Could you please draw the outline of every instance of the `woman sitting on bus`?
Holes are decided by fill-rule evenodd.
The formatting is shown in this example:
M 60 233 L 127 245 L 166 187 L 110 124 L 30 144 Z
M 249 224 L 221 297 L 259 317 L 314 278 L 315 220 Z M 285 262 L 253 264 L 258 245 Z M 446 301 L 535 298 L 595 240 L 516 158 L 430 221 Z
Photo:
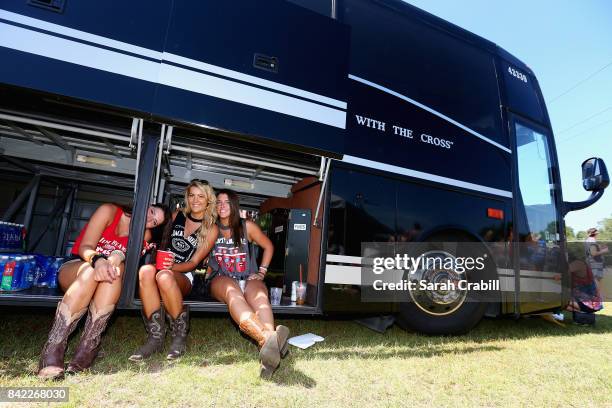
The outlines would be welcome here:
M 206 181 L 192 180 L 185 190 L 185 210 L 174 213 L 169 245 L 162 244 L 161 249 L 166 249 L 174 255 L 159 272 L 155 265 L 145 265 L 139 269 L 139 291 L 143 306 L 142 315 L 148 336 L 147 341 L 128 359 L 132 361 L 140 361 L 163 349 L 166 330 L 165 319 L 167 320 L 172 339 L 169 351 L 166 357 L 169 361 L 176 359 L 186 351 L 186 342 L 189 325 L 189 308 L 183 304 L 183 299 L 191 290 L 193 282 L 193 271 L 209 253 L 218 235 L 218 229 L 216 225 L 216 198 L 213 190 Z M 160 305 L 162 299 L 164 306 Z
M 131 209 L 123 208 L 118 205 L 108 203 L 100 206 L 94 213 L 78 237 L 72 251 L 72 258 L 63 264 L 58 273 L 59 286 L 65 293 L 57 308 L 54 322 L 47 341 L 43 348 L 39 365 L 39 378 L 61 378 L 64 373 L 64 356 L 68 338 L 85 312 L 89 311 L 81 338 L 74 355 L 66 371 L 74 373 L 89 368 L 97 355 L 102 333 L 106 327 L 121 293 L 123 270 L 131 218 Z M 165 206 L 155 205 L 148 208 L 146 221 L 145 246 L 151 235 L 150 229 L 164 226 L 170 218 L 171 213 Z
M 286 355 L 289 329 L 281 325 L 274 327 L 274 319 L 266 286 L 263 281 L 274 251 L 273 244 L 254 222 L 241 220 L 238 195 L 230 190 L 220 190 L 217 195 L 217 211 L 219 218 L 219 235 L 209 261 L 210 272 L 213 277 L 210 286 L 211 295 L 218 300 L 227 304 L 232 318 L 238 325 L 240 330 L 257 342 L 260 350 L 261 377 L 270 377 L 280 364 L 280 358 Z M 251 249 L 251 241 L 263 248 L 262 264 L 257 268 L 255 256 Z

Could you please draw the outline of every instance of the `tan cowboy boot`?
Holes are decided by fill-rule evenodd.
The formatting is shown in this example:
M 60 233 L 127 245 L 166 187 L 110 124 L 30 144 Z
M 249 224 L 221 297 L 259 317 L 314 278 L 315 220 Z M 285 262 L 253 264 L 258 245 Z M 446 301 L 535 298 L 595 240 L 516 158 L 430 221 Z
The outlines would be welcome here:
M 276 330 L 281 358 L 285 358 L 289 352 L 288 347 L 288 343 L 287 341 L 290 334 L 290 330 L 286 326 L 282 325 L 277 325 Z
M 239 326 L 240 330 L 257 342 L 260 350 L 260 360 L 262 365 L 260 373 L 260 376 L 264 378 L 270 378 L 274 372 L 278 367 L 280 363 L 280 353 L 277 333 L 273 331 L 266 334 L 265 327 L 253 312 L 249 318 L 240 322 Z
M 40 359 L 38 377 L 46 379 L 59 379 L 63 377 L 64 373 L 64 356 L 69 335 L 75 328 L 83 315 L 87 309 L 85 308 L 73 314 L 70 313 L 69 306 L 61 300 L 57 306 L 55 318 L 47 341 L 42 350 Z
M 78 346 L 73 357 L 67 367 L 67 372 L 73 374 L 85 370 L 91 366 L 98 352 L 100 344 L 101 336 L 106 327 L 109 320 L 115 308 L 115 305 L 108 305 L 98 309 L 93 301 L 90 304 L 89 311 L 84 329 Z

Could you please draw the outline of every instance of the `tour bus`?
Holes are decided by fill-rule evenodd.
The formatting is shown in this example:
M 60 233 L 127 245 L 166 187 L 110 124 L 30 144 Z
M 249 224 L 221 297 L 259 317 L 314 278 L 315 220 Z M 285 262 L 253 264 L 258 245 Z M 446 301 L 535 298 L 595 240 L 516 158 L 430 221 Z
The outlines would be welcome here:
M 394 315 L 401 326 L 427 333 L 459 333 L 470 329 L 484 316 L 514 316 L 562 309 L 569 298 L 563 215 L 599 200 L 609 180 L 603 161 L 592 157 L 583 164 L 584 186 L 592 195 L 582 203 L 563 202 L 555 142 L 545 104 L 535 75 L 528 66 L 493 43 L 399 0 L 146 1 L 98 2 L 67 0 L 6 0 L 0 6 L 0 212 L 4 222 L 23 224 L 28 233 L 24 253 L 65 257 L 91 214 L 103 202 L 134 203 L 120 309 L 140 309 L 137 276 L 147 205 L 158 201 L 180 208 L 184 188 L 191 179 L 205 179 L 215 188 L 231 188 L 239 193 L 243 214 L 259 223 L 275 244 L 275 255 L 266 278 L 268 285 L 285 288 L 281 304 L 273 307 L 275 313 L 287 315 L 363 314 L 369 316 Z M 363 243 L 469 242 L 480 246 L 493 262 L 487 277 L 500 282 L 496 301 L 468 302 L 463 292 L 401 293 L 389 302 L 364 302 Z M 0 305 L 53 307 L 63 294 L 50 285 L 0 293 Z M 196 289 L 186 301 L 194 311 L 225 312 L 227 308 Z M 306 304 L 291 303 L 291 283 L 300 279 L 307 282 Z M 530 263 L 523 243 L 535 244 L 544 262 Z M 426 273 L 431 282 L 442 279 L 453 271 L 435 270 Z

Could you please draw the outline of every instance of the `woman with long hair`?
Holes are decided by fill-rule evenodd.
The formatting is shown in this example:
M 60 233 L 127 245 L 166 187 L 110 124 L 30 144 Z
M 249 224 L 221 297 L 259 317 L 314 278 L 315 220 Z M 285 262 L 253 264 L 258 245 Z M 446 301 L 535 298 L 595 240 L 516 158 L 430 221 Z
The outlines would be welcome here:
M 218 229 L 216 225 L 216 198 L 213 190 L 206 181 L 192 179 L 185 191 L 185 209 L 174 213 L 170 237 L 168 245 L 162 244 L 160 248 L 173 252 L 174 259 L 167 262 L 159 272 L 154 265 L 143 265 L 139 271 L 139 290 L 143 306 L 142 315 L 148 337 L 146 341 L 129 359 L 133 361 L 140 361 L 163 349 L 166 327 L 166 319 L 172 339 L 167 356 L 168 360 L 176 359 L 186 351 L 186 341 L 189 328 L 189 307 L 183 304 L 183 299 L 191 291 L 193 280 L 192 272 L 208 254 L 213 246 L 218 234 Z
M 255 223 L 240 219 L 239 199 L 235 191 L 224 189 L 217 192 L 217 206 L 219 234 L 209 261 L 209 266 L 213 275 L 210 288 L 212 295 L 218 300 L 228 305 L 231 317 L 238 325 L 240 330 L 257 342 L 260 350 L 261 377 L 269 378 L 280 364 L 280 359 L 286 355 L 289 331 L 287 327 L 280 325 L 275 328 L 274 319 L 266 285 L 263 280 L 273 255 L 274 247 L 270 240 Z M 252 241 L 263 249 L 262 264 L 258 267 L 254 252 L 250 250 Z M 239 281 L 245 281 L 243 294 Z
M 97 354 L 102 334 L 114 310 L 121 292 L 125 256 L 130 228 L 131 210 L 116 204 L 105 203 L 101 205 L 93 214 L 75 242 L 72 252 L 72 258 L 63 264 L 58 272 L 59 287 L 66 293 L 58 304 L 54 321 L 48 339 L 43 348 L 39 365 L 39 378 L 61 378 L 64 374 L 64 356 L 69 335 L 75 328 L 81 317 L 89 310 L 82 336 L 73 357 L 66 370 L 73 373 L 81 371 L 90 367 Z M 148 208 L 146 218 L 145 247 L 151 236 L 150 229 L 164 226 L 172 216 L 167 206 L 155 205 Z

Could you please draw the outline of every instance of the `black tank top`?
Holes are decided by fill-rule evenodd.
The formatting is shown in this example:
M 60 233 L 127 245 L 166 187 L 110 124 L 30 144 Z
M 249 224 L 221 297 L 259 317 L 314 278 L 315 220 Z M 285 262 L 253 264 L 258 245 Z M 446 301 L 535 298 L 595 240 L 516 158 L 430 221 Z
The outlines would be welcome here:
M 199 228 L 186 238 L 184 236 L 186 218 L 182 212 L 178 212 L 173 224 L 170 249 L 175 255 L 175 263 L 183 263 L 190 260 L 197 248 L 198 244 L 198 240 Z

